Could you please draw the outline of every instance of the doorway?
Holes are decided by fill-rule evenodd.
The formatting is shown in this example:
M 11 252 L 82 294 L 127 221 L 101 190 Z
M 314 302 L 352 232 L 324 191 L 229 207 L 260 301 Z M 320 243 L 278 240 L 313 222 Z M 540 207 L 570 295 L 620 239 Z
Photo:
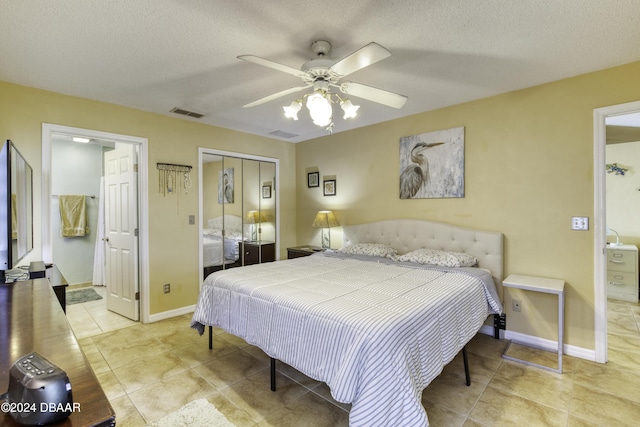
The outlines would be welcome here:
M 114 280 L 115 287 L 108 282 L 105 297 L 110 310 L 135 320 L 148 321 L 149 314 L 147 293 L 148 285 L 148 229 L 147 140 L 143 138 L 43 123 L 42 133 L 42 247 L 44 261 L 48 263 L 65 263 L 70 265 L 60 270 L 70 285 L 87 282 L 94 283 L 93 271 L 100 268 L 93 265 L 94 256 L 98 256 L 98 248 L 103 246 L 105 274 L 126 272 L 133 280 Z M 136 247 L 132 250 L 126 249 L 132 264 L 124 265 L 109 262 L 109 254 L 113 252 L 109 242 L 110 234 L 100 235 L 102 228 L 97 225 L 97 214 L 105 209 L 114 198 L 107 191 L 100 195 L 100 190 L 104 186 L 98 181 L 110 167 L 105 161 L 107 153 L 117 152 L 116 147 L 128 152 L 134 152 L 137 158 L 137 172 L 133 182 L 128 185 L 135 187 L 134 214 L 137 225 L 131 231 L 138 234 L 135 238 Z M 60 188 L 67 194 L 84 195 L 87 217 L 87 235 L 80 239 L 61 239 L 59 231 Z M 77 167 L 72 181 L 83 181 L 82 183 L 70 182 L 66 186 L 61 184 L 59 169 L 70 167 L 71 160 L 80 165 L 90 163 L 93 167 Z M 123 312 L 120 302 L 130 299 L 128 311 Z M 132 289 L 122 290 L 123 281 Z M 108 212 L 103 221 L 109 226 Z
M 607 313 L 607 237 L 606 170 L 606 148 L 607 132 L 606 125 L 607 119 L 640 112 L 640 101 L 594 109 L 594 252 L 594 264 L 595 346 L 595 362 L 606 363 L 608 359 Z

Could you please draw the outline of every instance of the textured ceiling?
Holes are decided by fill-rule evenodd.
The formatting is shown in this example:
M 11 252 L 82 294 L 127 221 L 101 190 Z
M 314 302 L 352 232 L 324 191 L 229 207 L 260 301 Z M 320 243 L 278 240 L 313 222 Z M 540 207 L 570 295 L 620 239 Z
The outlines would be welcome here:
M 174 106 L 204 114 L 202 119 L 186 119 L 265 136 L 278 131 L 298 136 L 282 139 L 297 142 L 325 135 L 325 130 L 314 125 L 303 110 L 297 122 L 283 117 L 282 107 L 297 97 L 293 94 L 247 110 L 240 106 L 301 83 L 296 77 L 235 58 L 249 53 L 297 68 L 313 56 L 309 46 L 314 40 L 327 39 L 334 45 L 330 56 L 336 61 L 374 40 L 388 49 L 392 56 L 350 75 L 349 80 L 407 95 L 410 99 L 400 111 L 353 97 L 353 102 L 361 106 L 357 119 L 345 122 L 336 110 L 334 133 L 640 60 L 640 0 L 403 0 L 360 1 L 326 0 L 321 2 L 248 0 L 240 1 L 204 0 L 0 0 L 0 80 L 178 117 L 170 111 Z

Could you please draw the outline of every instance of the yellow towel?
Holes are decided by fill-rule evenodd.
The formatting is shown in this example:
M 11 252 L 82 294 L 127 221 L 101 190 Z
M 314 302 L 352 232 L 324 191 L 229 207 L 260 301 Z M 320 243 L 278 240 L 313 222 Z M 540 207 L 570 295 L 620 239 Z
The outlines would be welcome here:
M 59 205 L 61 224 L 60 223 L 61 235 L 63 237 L 79 237 L 89 234 L 89 229 L 87 219 L 85 196 L 79 195 L 61 195 L 59 198 Z

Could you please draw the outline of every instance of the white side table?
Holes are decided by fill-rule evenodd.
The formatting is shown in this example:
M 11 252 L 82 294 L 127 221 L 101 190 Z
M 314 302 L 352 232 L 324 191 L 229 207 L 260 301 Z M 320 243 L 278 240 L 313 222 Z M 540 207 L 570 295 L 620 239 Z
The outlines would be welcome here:
M 508 288 L 514 288 L 528 291 L 555 294 L 558 296 L 558 368 L 556 369 L 510 356 L 506 355 L 510 345 L 509 343 L 502 356 L 503 358 L 548 370 L 558 373 L 562 373 L 563 338 L 564 326 L 564 280 L 514 274 L 510 274 L 503 282 L 503 287 Z

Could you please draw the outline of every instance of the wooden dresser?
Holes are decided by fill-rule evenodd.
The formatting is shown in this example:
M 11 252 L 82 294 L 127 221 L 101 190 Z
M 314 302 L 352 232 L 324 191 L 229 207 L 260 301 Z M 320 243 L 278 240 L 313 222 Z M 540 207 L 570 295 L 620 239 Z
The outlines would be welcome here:
M 82 351 L 73 333 L 58 299 L 49 281 L 45 277 L 7 285 L 0 285 L 0 394 L 8 390 L 10 366 L 23 355 L 35 351 L 61 368 L 67 373 L 72 387 L 73 401 L 79 403 L 80 411 L 74 412 L 65 420 L 48 426 L 82 427 L 87 426 L 115 426 L 115 413 Z M 19 426 L 8 413 L 0 412 L 0 426 Z
M 305 245 L 306 246 L 299 246 L 291 247 L 287 248 L 287 254 L 289 259 L 308 256 L 314 254 L 314 253 L 324 251 L 321 247 Z
M 275 261 L 275 242 L 255 242 L 245 241 L 243 242 L 239 242 L 239 248 L 241 256 L 243 260 L 243 265 L 251 265 L 255 264 Z

